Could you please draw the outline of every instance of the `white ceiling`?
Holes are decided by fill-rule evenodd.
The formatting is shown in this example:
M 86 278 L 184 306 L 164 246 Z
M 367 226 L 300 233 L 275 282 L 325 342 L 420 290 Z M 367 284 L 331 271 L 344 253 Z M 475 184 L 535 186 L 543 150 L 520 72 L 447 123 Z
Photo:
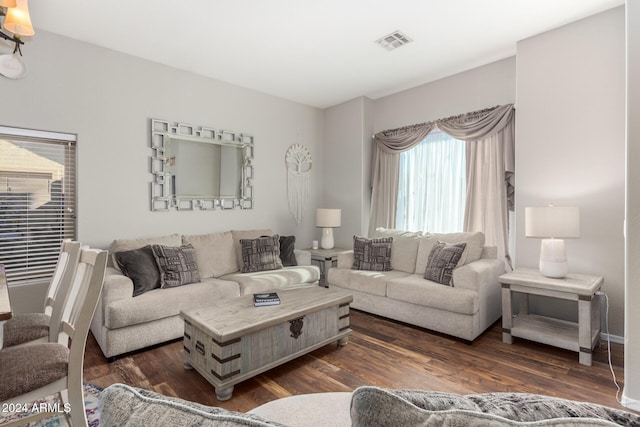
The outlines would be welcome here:
M 624 0 L 232 0 L 135 0 L 124 2 L 113 2 L 102 0 L 31 0 L 29 7 L 35 28 L 55 33 L 315 107 L 324 108 L 364 95 L 374 99 L 514 55 L 517 41 L 622 4 Z M 415 41 L 389 52 L 375 44 L 375 40 L 396 30 L 402 31 Z M 22 51 L 28 55 L 28 44 Z

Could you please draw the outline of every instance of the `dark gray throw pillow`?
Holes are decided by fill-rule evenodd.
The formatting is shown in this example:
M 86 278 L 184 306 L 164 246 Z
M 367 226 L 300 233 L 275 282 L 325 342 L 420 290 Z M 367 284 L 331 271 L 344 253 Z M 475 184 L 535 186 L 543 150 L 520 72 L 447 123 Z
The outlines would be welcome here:
M 354 236 L 354 261 L 351 269 L 359 270 L 382 271 L 387 271 L 391 270 L 391 252 L 393 237 L 379 238 L 370 239 L 358 236 Z
M 161 287 L 166 288 L 174 287 L 192 283 L 200 282 L 197 260 L 195 250 L 191 244 L 187 244 L 179 247 L 172 247 L 161 245 L 152 245 L 151 247 L 160 271 Z
M 280 258 L 282 262 L 283 266 L 297 266 L 297 261 L 295 255 L 295 236 L 280 236 L 279 240 L 280 246 Z
M 123 273 L 132 280 L 134 286 L 133 295 L 135 297 L 153 289 L 160 288 L 160 272 L 152 251 L 151 246 L 147 245 L 139 249 L 115 252 L 115 258 L 118 265 Z
M 242 239 L 240 240 L 243 265 L 241 271 L 243 273 L 279 269 L 283 267 L 280 257 L 280 246 L 279 235 L 267 236 L 254 239 Z
M 424 278 L 445 285 L 451 285 L 452 275 L 453 270 L 457 267 L 466 246 L 466 243 L 449 244 L 439 241 L 434 246 L 429 254 L 427 266 L 424 274 Z

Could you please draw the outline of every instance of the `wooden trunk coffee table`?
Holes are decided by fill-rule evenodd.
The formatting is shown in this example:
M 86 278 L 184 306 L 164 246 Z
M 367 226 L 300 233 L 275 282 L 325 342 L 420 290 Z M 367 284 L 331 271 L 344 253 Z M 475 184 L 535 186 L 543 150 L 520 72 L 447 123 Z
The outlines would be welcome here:
M 277 291 L 281 301 L 280 305 L 254 307 L 252 294 L 220 301 L 210 306 L 186 309 L 180 312 L 185 324 L 184 343 L 184 364 L 187 369 L 194 368 L 214 386 L 217 399 L 223 401 L 231 398 L 234 385 L 238 383 L 330 343 L 336 341 L 339 347 L 347 344 L 350 332 L 349 306 L 353 298 L 350 293 L 316 286 Z

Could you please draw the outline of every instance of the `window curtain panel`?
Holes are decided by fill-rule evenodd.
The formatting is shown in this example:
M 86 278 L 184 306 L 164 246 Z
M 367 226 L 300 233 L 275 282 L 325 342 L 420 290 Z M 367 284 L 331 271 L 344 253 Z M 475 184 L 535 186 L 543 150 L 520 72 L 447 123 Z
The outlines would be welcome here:
M 508 212 L 513 206 L 515 159 L 514 151 L 515 133 L 514 121 L 515 112 L 513 105 L 511 104 L 438 121 L 438 128 L 456 138 L 466 140 L 467 174 L 467 192 L 465 208 L 464 231 L 483 231 L 487 245 L 496 245 L 498 252 L 498 258 L 504 260 L 508 269 L 512 268 L 508 245 L 509 237 L 509 223 Z
M 371 183 L 372 187 L 372 196 L 369 226 L 369 236 L 372 236 L 377 227 L 395 228 L 400 162 L 400 153 L 411 148 L 422 141 L 436 125 L 432 123 L 424 123 L 424 124 L 409 126 L 393 130 L 380 132 L 374 136 L 375 145 L 373 150 Z
M 467 191 L 464 226 L 464 231 L 481 231 L 485 233 L 486 245 L 497 245 L 499 257 L 503 259 L 509 269 L 511 264 L 508 248 L 509 225 L 508 220 L 508 211 L 513 208 L 515 160 L 514 151 L 515 107 L 511 104 L 501 106 L 426 123 L 378 133 L 374 137 L 375 142 L 372 169 L 372 201 L 369 228 L 370 236 L 377 227 L 394 228 L 398 195 L 399 167 L 399 152 L 410 149 L 425 138 L 435 127 L 456 138 L 466 141 L 467 171 Z

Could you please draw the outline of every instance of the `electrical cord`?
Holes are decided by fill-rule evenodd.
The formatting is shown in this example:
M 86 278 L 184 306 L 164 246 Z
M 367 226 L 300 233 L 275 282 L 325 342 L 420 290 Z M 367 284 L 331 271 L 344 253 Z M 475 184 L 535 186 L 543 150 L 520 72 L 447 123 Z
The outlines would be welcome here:
M 606 304 L 605 319 L 605 326 L 607 337 L 607 350 L 609 367 L 613 378 L 613 382 L 617 389 L 615 398 L 619 404 L 622 404 L 620 397 L 621 389 L 619 385 L 612 365 L 611 352 L 611 344 L 609 330 L 609 324 L 608 320 L 609 314 L 609 302 L 608 295 L 601 291 L 595 293 L 599 296 L 604 296 Z

